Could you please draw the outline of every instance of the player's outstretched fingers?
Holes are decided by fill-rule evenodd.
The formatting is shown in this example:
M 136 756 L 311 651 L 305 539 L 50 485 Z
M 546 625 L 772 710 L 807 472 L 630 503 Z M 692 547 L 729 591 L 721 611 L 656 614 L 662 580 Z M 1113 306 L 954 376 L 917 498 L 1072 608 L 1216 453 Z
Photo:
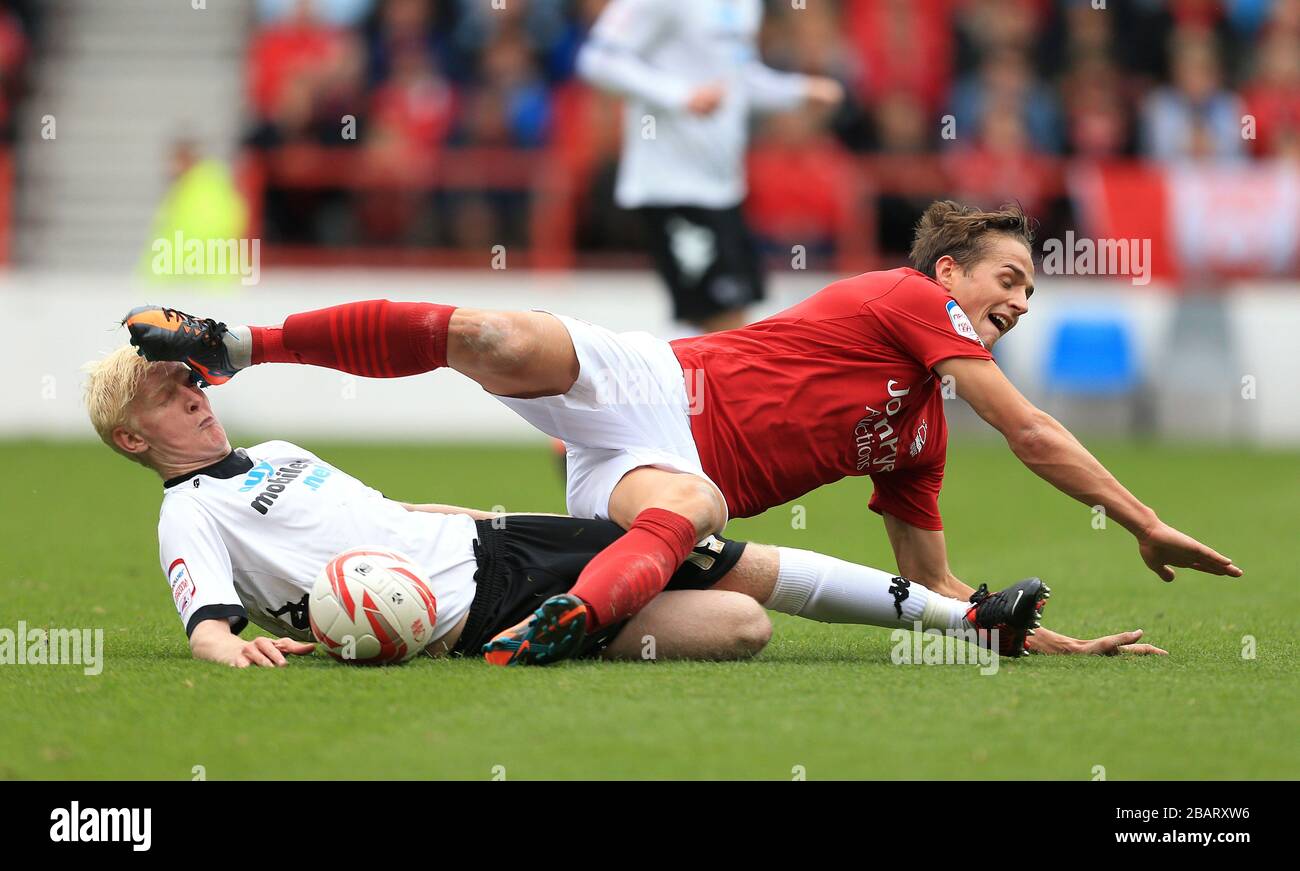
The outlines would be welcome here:
M 1219 575 L 1240 576 L 1240 570 L 1233 566 L 1231 559 L 1220 554 L 1209 547 L 1164 523 L 1158 523 L 1139 536 L 1139 550 L 1142 558 L 1149 568 L 1167 582 L 1175 579 L 1174 567 L 1186 567 Z
M 1190 560 L 1186 563 L 1188 567 L 1211 574 L 1222 575 L 1230 574 L 1230 569 L 1234 567 L 1231 559 L 1220 554 L 1207 546 L 1202 545 L 1199 552 Z
M 1143 637 L 1143 631 L 1139 629 L 1103 637 L 1089 641 L 1083 652 L 1095 655 L 1114 656 L 1119 654 L 1124 646 L 1135 644 Z
M 1232 563 L 1231 559 L 1219 553 L 1212 548 L 1202 545 L 1202 552 L 1200 556 L 1202 560 L 1216 564 L 1226 569 Z
M 269 667 L 272 665 L 269 659 L 259 652 L 255 643 L 249 642 L 242 647 L 237 662 L 237 667 L 243 668 L 252 666 Z
M 245 652 L 255 664 L 267 667 L 279 667 L 287 664 L 283 654 L 276 647 L 273 639 L 263 636 L 255 639 L 245 648 Z
M 1124 655 L 1156 655 L 1165 656 L 1169 655 L 1168 651 L 1150 644 L 1144 643 L 1140 644 L 1123 645 L 1119 648 L 1119 652 Z
M 1191 567 L 1197 570 L 1210 574 L 1233 577 L 1241 577 L 1244 573 L 1239 567 L 1235 566 L 1230 558 L 1223 557 L 1216 555 L 1206 559 L 1197 560 Z
M 1151 560 L 1147 562 L 1148 567 L 1160 577 L 1164 582 L 1172 582 L 1176 576 L 1176 572 L 1170 566 L 1162 564 L 1157 560 Z
M 316 649 L 313 643 L 299 641 L 285 637 L 274 639 L 274 645 L 279 651 L 293 655 L 309 655 Z

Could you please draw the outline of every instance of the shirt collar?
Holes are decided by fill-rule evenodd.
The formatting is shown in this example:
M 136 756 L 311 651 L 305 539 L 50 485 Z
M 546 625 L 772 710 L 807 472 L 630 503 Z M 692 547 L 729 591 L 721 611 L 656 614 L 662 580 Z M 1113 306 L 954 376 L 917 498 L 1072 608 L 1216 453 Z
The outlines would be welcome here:
M 169 479 L 164 482 L 164 488 L 169 489 L 187 481 L 199 475 L 204 475 L 217 478 L 228 479 L 246 473 L 253 468 L 254 464 L 243 448 L 233 450 L 221 460 L 189 473 Z

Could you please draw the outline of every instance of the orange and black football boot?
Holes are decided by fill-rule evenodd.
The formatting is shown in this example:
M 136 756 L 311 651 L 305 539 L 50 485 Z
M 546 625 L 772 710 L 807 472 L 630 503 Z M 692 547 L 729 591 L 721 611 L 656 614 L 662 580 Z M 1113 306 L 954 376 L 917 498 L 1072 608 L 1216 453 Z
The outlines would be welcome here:
M 1047 600 L 1051 594 L 1050 588 L 1037 577 L 1023 580 L 1003 590 L 990 594 L 987 584 L 982 584 L 970 598 L 972 605 L 966 612 L 966 620 L 979 634 L 979 646 L 987 649 L 992 647 L 994 638 L 1000 655 L 1013 658 L 1028 655 L 1027 640 L 1041 624 L 1041 615 Z
M 483 647 L 484 658 L 489 663 L 503 666 L 527 664 L 544 665 L 571 657 L 579 650 L 585 637 L 588 618 L 588 606 L 579 598 L 571 594 L 561 594 L 548 599 L 526 620 L 499 634 Z
M 190 367 L 193 381 L 201 386 L 218 385 L 226 382 L 237 373 L 223 340 L 227 332 L 227 326 L 210 318 L 202 319 L 174 309 L 156 306 L 141 306 L 131 310 L 122 322 L 129 330 L 131 344 L 137 347 L 139 355 L 152 362 L 163 361 L 180 361 Z

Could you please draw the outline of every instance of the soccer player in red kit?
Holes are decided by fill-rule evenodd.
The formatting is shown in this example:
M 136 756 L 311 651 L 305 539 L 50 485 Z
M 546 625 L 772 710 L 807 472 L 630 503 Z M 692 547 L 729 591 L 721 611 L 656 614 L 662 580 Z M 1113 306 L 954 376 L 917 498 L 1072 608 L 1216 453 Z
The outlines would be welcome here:
M 569 594 L 551 598 L 534 617 L 489 644 L 490 662 L 545 662 L 563 658 L 583 632 L 625 618 L 656 596 L 699 539 L 722 530 L 729 516 L 751 516 L 849 475 L 870 475 L 875 489 L 869 507 L 883 516 L 900 575 L 943 595 L 984 601 L 988 589 L 973 591 L 950 571 L 938 503 L 948 442 L 942 391 L 948 384 L 1003 436 L 1019 460 L 1062 492 L 1105 512 L 1135 536 L 1143 562 L 1165 581 L 1173 580 L 1175 566 L 1235 577 L 1243 574 L 1232 560 L 1160 521 L 1055 420 L 1029 403 L 1002 374 L 989 349 L 1027 313 L 1034 288 L 1030 220 L 1015 206 L 990 212 L 939 201 L 928 209 L 917 228 L 909 268 L 869 273 L 834 283 L 802 303 L 748 327 L 668 343 L 643 333 L 617 333 L 547 312 L 500 312 L 378 300 L 293 315 L 277 327 L 231 327 L 154 306 L 135 309 L 124 321 L 145 357 L 185 361 L 204 382 L 220 383 L 245 366 L 265 362 L 301 362 L 374 377 L 394 377 L 449 366 L 472 378 L 531 423 L 568 445 L 568 508 L 574 516 L 611 518 L 629 532 L 590 562 Z M 782 561 L 769 608 L 809 616 L 837 585 L 830 565 L 794 557 Z M 1033 639 L 1013 638 L 1012 643 L 1043 653 L 1115 653 L 1136 643 L 1140 630 L 1083 642 L 1041 629 Z M 1040 608 L 1047 593 L 1041 583 L 992 595 L 1027 595 L 1027 606 Z

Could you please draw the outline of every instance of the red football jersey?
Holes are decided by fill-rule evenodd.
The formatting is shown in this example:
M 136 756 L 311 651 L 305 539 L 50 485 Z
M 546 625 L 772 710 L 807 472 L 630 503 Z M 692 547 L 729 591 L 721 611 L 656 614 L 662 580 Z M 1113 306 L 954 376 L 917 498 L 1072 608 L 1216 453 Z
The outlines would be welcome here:
M 947 433 L 940 382 L 932 370 L 939 361 L 954 357 L 992 358 L 959 305 L 938 283 L 910 268 L 864 274 L 836 282 L 796 306 L 744 328 L 671 342 L 684 371 L 691 402 L 691 425 L 704 470 L 721 488 L 733 517 L 749 517 L 849 475 L 871 475 L 875 489 L 869 507 L 925 529 L 942 529 L 938 505 L 946 452 Z

